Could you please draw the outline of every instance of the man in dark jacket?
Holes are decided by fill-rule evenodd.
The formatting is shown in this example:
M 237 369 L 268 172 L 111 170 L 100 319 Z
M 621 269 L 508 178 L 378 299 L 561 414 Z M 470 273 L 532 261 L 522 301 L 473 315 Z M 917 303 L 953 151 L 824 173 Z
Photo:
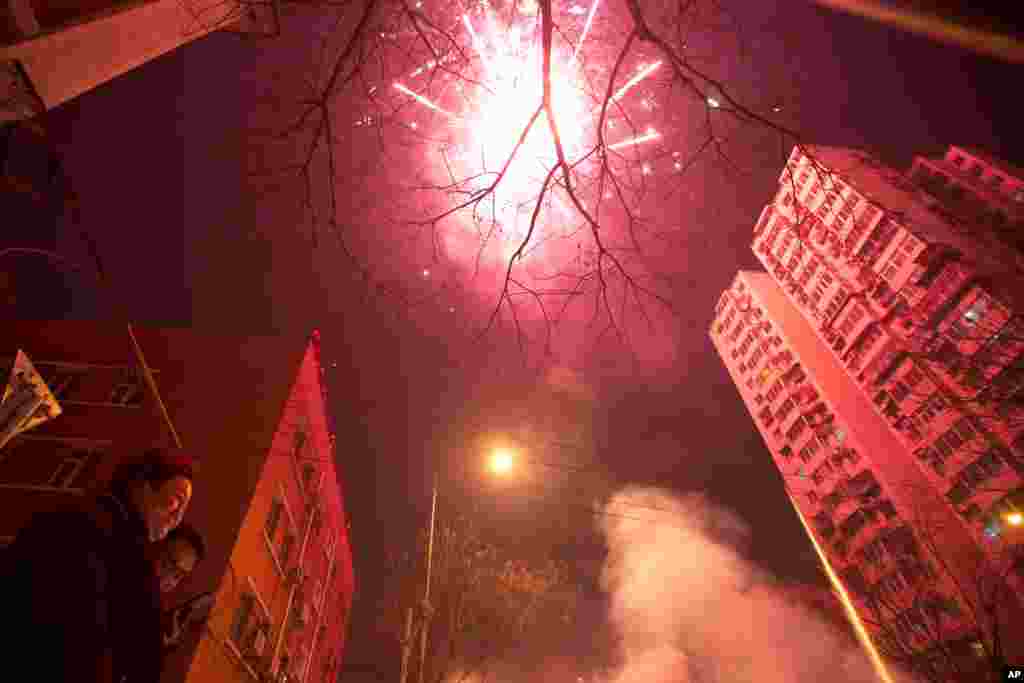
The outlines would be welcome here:
M 161 540 L 180 523 L 192 496 L 192 466 L 186 457 L 161 451 L 149 451 L 139 458 L 122 463 L 115 471 L 109 494 L 55 511 L 35 515 L 16 537 L 4 559 L 7 567 L 1 589 L 10 624 L 16 625 L 4 646 L 11 652 L 45 652 L 45 656 L 33 658 L 33 680 L 49 682 L 74 681 L 84 683 L 157 683 L 160 674 L 161 652 L 159 583 L 146 548 L 150 542 Z

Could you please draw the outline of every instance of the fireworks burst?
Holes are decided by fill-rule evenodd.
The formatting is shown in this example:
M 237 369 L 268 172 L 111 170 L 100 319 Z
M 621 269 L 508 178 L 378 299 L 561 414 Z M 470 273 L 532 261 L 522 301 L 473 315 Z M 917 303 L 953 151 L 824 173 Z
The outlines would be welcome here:
M 525 137 L 521 137 L 543 101 L 543 53 L 536 9 L 520 3 L 517 14 L 502 21 L 486 3 L 477 17 L 462 15 L 460 24 L 477 58 L 476 74 L 433 98 L 416 90 L 415 79 L 421 78 L 453 55 L 429 62 L 412 72 L 406 83 L 394 82 L 393 88 L 423 107 L 441 116 L 448 130 L 438 152 L 449 182 L 457 182 L 464 196 L 482 196 L 500 177 L 500 181 L 483 206 L 475 207 L 475 217 L 492 221 L 498 257 L 509 260 L 524 242 L 545 180 L 557 161 L 551 125 L 542 111 Z M 597 105 L 587 96 L 581 63 L 582 52 L 601 1 L 595 0 L 587 12 L 576 46 L 562 44 L 551 47 L 551 104 L 566 160 L 571 164 L 578 162 L 598 143 L 595 128 Z M 557 182 L 548 187 L 542 210 L 523 256 L 536 262 L 548 260 L 540 256 L 552 242 L 575 231 L 571 201 L 563 188 Z M 610 102 L 616 103 L 657 70 L 662 62 L 642 65 L 615 93 Z M 609 140 L 607 151 L 621 150 L 657 140 L 662 136 L 650 128 L 642 134 L 620 135 L 618 141 Z M 466 226 L 477 234 L 479 220 L 473 220 Z M 574 6 L 569 15 L 582 16 L 581 8 Z

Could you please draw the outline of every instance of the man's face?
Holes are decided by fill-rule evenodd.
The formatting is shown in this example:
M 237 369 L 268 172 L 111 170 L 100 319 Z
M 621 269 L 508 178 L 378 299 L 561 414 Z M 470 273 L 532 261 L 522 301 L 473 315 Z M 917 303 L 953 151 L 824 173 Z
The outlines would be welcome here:
M 194 547 L 188 542 L 180 538 L 176 538 L 168 542 L 165 542 L 159 554 L 157 569 L 161 592 L 167 593 L 175 589 L 181 581 L 193 571 L 198 561 L 198 556 Z
M 163 540 L 171 530 L 177 527 L 182 520 L 192 496 L 192 485 L 189 479 L 181 476 L 177 476 L 154 487 L 148 483 L 144 484 L 146 488 L 145 505 L 145 517 L 150 541 L 154 542 Z

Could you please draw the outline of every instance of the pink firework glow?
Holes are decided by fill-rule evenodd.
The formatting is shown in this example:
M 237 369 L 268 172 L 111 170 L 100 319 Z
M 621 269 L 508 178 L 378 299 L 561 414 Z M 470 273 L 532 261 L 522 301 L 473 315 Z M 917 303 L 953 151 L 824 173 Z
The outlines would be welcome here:
M 548 187 L 532 233 L 530 227 L 545 180 L 556 163 L 556 150 L 549 120 L 541 112 L 526 135 L 522 137 L 543 101 L 542 55 L 540 24 L 536 15 L 522 12 L 505 22 L 486 4 L 479 16 L 462 15 L 461 27 L 479 62 L 472 79 L 454 86 L 459 96 L 429 96 L 416 90 L 414 81 L 393 84 L 393 88 L 416 103 L 440 115 L 448 127 L 445 141 L 437 146 L 438 167 L 444 174 L 444 183 L 458 188 L 452 207 L 467 203 L 469 198 L 481 196 L 501 178 L 492 194 L 453 217 L 461 222 L 466 235 L 448 234 L 448 250 L 461 255 L 474 239 L 479 249 L 481 235 L 486 238 L 484 260 L 507 263 L 525 244 L 520 259 L 536 274 L 564 264 L 566 246 L 558 247 L 560 240 L 580 230 L 580 219 L 558 177 Z M 577 44 L 556 41 L 551 51 L 551 77 L 552 108 L 565 156 L 571 166 L 581 161 L 580 170 L 595 161 L 587 156 L 596 144 L 595 125 L 600 105 L 586 94 L 580 56 L 599 5 L 595 0 L 588 10 Z M 651 128 L 642 134 L 621 135 L 619 140 L 609 140 L 609 152 L 659 139 L 660 135 Z M 614 103 L 658 69 L 660 64 L 643 65 L 615 92 Z M 414 70 L 409 79 L 418 78 L 444 61 L 444 57 Z

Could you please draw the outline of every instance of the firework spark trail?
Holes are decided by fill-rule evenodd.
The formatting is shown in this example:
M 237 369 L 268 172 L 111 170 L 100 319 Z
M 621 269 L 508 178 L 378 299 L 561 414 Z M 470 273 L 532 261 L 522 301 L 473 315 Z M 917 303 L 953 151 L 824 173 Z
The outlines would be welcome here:
M 663 64 L 660 60 L 644 68 L 619 89 L 611 99 L 612 102 L 616 102 L 622 97 L 633 87 L 651 74 Z
M 579 41 L 569 61 L 569 65 L 573 65 L 576 61 L 578 54 L 584 43 L 587 37 L 594 17 L 599 4 L 600 0 L 594 0 L 585 22 L 584 28 Z
M 608 150 L 616 150 L 631 145 L 637 145 L 646 142 L 658 139 L 661 137 L 660 133 L 655 131 L 651 131 L 643 135 L 613 144 L 608 147 Z
M 397 82 L 393 84 L 394 88 L 407 95 L 430 109 L 447 116 L 451 118 L 456 118 L 455 114 L 444 109 L 427 98 L 413 91 L 401 84 Z

